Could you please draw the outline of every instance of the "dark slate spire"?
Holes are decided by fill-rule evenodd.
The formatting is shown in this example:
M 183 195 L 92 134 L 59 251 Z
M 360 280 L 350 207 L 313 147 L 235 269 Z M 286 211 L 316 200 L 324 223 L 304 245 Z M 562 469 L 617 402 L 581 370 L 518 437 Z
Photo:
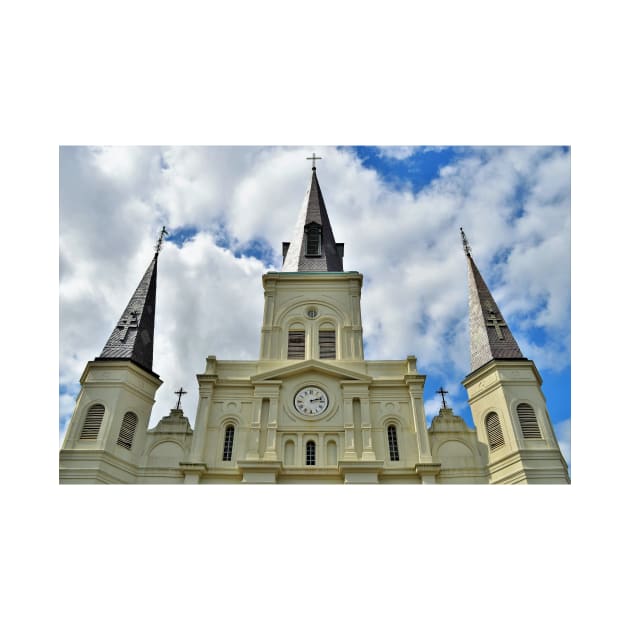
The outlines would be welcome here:
M 473 260 L 471 250 L 463 230 L 460 228 L 464 249 L 468 264 L 470 335 L 471 373 L 493 359 L 519 359 L 524 358 L 511 332 L 478 269 Z
M 156 252 L 144 275 L 100 355 L 97 360 L 109 359 L 130 360 L 152 373 L 154 325 L 156 298 L 157 261 L 163 237 L 168 232 L 163 228 L 156 248 Z
M 299 216 L 294 237 L 290 243 L 283 243 L 283 272 L 322 271 L 343 272 L 343 244 L 335 242 L 332 229 L 316 174 L 316 169 L 313 165 L 311 185 L 308 190 L 302 207 Z

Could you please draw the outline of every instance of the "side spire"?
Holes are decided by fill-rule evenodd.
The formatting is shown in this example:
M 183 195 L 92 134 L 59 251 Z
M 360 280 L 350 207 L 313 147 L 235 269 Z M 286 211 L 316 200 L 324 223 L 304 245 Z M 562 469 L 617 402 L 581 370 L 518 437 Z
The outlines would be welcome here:
M 460 228 L 464 249 L 468 263 L 469 308 L 471 373 L 493 359 L 524 359 L 520 349 L 478 269 L 472 257 L 470 246 L 462 228 Z
M 308 159 L 313 160 L 311 184 L 306 194 L 298 219 L 293 240 L 289 243 L 283 243 L 283 261 L 282 272 L 300 272 L 343 271 L 343 255 L 344 247 L 343 243 L 336 243 L 316 173 L 315 160 L 319 158 L 314 155 Z
M 153 258 L 117 324 L 97 360 L 115 359 L 120 360 L 130 360 L 152 373 L 154 327 L 156 298 L 157 270 L 157 261 L 164 237 L 168 233 L 163 226 L 156 245 Z

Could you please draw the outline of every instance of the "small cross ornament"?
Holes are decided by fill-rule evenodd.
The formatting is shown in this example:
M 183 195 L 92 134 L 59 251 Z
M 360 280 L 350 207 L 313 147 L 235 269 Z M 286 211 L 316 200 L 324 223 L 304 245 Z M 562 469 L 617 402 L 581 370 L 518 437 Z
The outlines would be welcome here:
M 178 395 L 178 400 L 176 408 L 178 411 L 181 407 L 181 396 L 188 393 L 186 391 L 185 392 L 181 386 L 179 391 L 173 392 Z

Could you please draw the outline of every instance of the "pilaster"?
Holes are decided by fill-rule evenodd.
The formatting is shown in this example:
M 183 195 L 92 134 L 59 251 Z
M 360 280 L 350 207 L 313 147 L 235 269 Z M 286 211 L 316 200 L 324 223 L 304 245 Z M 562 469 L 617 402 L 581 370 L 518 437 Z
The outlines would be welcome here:
M 216 373 L 208 373 L 208 367 L 211 371 L 216 369 L 216 361 L 215 357 L 208 357 L 208 365 L 207 372 L 201 375 L 197 375 L 197 379 L 199 384 L 199 398 L 190 455 L 190 463 L 201 463 L 204 461 L 207 443 L 207 437 L 211 406 L 214 390 L 218 377 Z
M 404 379 L 409 391 L 410 406 L 412 415 L 417 442 L 419 461 L 420 464 L 429 464 L 433 463 L 430 446 L 423 403 L 423 392 L 425 377 L 417 374 L 406 374 Z

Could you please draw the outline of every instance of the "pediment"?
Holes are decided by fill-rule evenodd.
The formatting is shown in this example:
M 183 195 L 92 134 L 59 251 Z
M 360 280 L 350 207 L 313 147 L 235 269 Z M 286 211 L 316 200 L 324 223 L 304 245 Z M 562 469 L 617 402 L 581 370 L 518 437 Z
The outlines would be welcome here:
M 257 374 L 251 377 L 252 383 L 258 383 L 275 380 L 282 380 L 292 376 L 302 374 L 306 372 L 317 372 L 343 380 L 349 380 L 364 383 L 372 383 L 372 377 L 362 373 L 335 365 L 330 362 L 313 359 L 309 359 Z

